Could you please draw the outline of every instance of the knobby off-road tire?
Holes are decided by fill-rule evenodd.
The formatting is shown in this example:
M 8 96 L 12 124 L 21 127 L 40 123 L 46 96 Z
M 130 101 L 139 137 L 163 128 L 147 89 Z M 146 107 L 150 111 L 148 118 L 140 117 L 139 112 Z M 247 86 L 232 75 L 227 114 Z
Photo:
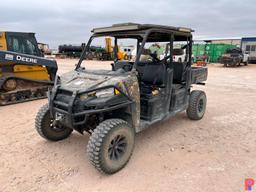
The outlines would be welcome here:
M 187 116 L 192 120 L 198 120 L 202 119 L 205 113 L 207 100 L 205 92 L 197 90 L 193 90 L 195 91 L 192 91 L 190 96 L 189 103 L 189 108 L 188 106 L 186 113 L 187 111 Z
M 38 112 L 35 121 L 35 127 L 39 135 L 45 139 L 52 141 L 57 141 L 65 139 L 68 137 L 69 137 L 73 130 L 69 128 L 62 126 L 53 126 L 53 119 L 51 118 L 48 104 L 46 104 L 42 106 Z
M 87 147 L 87 151 L 90 161 L 95 168 L 102 172 L 108 174 L 112 174 L 120 170 L 126 165 L 130 158 L 133 151 L 134 145 L 134 137 L 135 133 L 133 128 L 129 126 L 127 122 L 121 119 L 108 119 L 99 124 L 95 129 L 90 138 Z

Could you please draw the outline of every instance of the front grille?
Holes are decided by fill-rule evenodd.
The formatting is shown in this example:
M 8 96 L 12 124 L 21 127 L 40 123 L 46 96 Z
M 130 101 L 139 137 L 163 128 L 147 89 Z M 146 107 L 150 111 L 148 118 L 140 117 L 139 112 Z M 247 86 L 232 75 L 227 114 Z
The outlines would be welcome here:
M 66 95 L 62 94 L 57 94 L 56 97 L 53 102 L 55 108 L 62 109 L 60 110 L 68 111 L 68 105 L 70 101 L 71 97 L 71 96 Z

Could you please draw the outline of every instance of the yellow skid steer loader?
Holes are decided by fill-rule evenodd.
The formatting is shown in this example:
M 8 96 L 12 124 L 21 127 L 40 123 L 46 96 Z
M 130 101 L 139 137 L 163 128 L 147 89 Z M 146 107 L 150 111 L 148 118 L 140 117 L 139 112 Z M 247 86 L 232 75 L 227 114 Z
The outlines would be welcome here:
M 44 58 L 42 53 L 39 49 L 34 33 L 10 32 L 0 32 L 0 106 L 10 104 L 22 102 L 36 99 L 45 98 L 49 87 L 51 87 L 54 83 L 55 78 L 57 70 L 57 65 L 56 61 L 47 59 Z

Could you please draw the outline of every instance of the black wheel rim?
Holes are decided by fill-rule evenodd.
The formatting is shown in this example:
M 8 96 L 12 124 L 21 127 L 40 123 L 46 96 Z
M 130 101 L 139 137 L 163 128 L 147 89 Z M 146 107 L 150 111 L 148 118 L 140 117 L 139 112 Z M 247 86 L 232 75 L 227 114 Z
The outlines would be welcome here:
M 205 100 L 201 99 L 199 101 L 198 107 L 198 111 L 201 113 L 203 111 L 204 107 L 204 101 Z
M 108 150 L 108 154 L 110 159 L 113 160 L 119 160 L 124 154 L 126 150 L 127 142 L 126 138 L 124 138 L 126 137 L 122 135 L 118 135 L 113 139 L 111 140 Z

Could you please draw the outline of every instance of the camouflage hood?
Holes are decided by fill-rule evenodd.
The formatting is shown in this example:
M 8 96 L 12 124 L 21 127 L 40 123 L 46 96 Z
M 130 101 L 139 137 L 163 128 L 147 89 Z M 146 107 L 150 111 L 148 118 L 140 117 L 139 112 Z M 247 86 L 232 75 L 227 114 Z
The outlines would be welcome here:
M 127 74 L 122 74 L 115 72 L 102 70 L 92 71 L 87 70 L 85 71 L 73 71 L 66 73 L 61 76 L 61 86 L 62 88 L 74 91 L 79 90 L 84 90 L 91 89 L 99 87 L 101 87 L 109 85 L 116 85 L 121 81 L 125 80 L 127 78 Z

